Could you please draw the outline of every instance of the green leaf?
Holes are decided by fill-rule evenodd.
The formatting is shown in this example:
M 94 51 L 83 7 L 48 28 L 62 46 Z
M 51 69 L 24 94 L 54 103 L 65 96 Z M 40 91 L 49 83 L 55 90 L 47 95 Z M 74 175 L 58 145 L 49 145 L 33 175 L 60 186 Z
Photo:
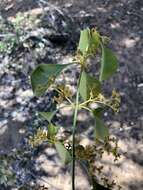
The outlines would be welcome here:
M 40 96 L 44 94 L 49 87 L 50 85 L 54 83 L 55 79 L 60 73 L 60 72 L 68 66 L 72 64 L 59 65 L 61 64 L 42 64 L 38 66 L 37 66 L 35 70 L 32 72 L 31 77 L 31 81 L 32 89 L 36 96 Z
M 104 123 L 100 118 L 102 114 L 103 110 L 103 109 L 102 107 L 98 107 L 98 108 L 93 110 L 93 114 L 95 118 L 95 136 L 97 139 L 104 140 L 109 136 L 109 131 L 107 127 L 106 127 Z
M 94 53 L 96 51 L 100 44 L 100 39 L 101 39 L 99 34 L 95 29 L 91 29 L 91 31 L 88 27 L 87 29 L 81 30 L 80 34 L 80 38 L 78 48 L 83 55 L 86 55 L 88 53 Z
M 95 117 L 95 125 L 96 123 L 95 128 L 95 136 L 97 139 L 104 140 L 109 136 L 109 131 L 107 127 L 106 127 L 104 123 L 99 117 Z
M 102 45 L 102 54 L 101 63 L 100 78 L 99 76 L 100 81 L 106 80 L 107 79 L 115 72 L 116 72 L 118 66 L 117 62 L 118 62 L 116 57 L 112 51 L 108 48 L 104 47 L 104 45 Z
M 101 90 L 101 86 L 99 81 L 85 72 L 84 70 L 82 73 L 82 74 L 79 88 L 81 97 L 82 97 L 85 102 L 88 98 L 89 99 L 91 91 L 92 91 L 93 95 L 96 96 L 100 93 Z
M 66 149 L 62 143 L 58 141 L 58 142 L 55 143 L 55 146 L 60 157 L 63 164 L 69 164 L 67 163 L 71 162 L 71 156 L 67 149 Z
M 54 124 L 49 124 L 48 127 L 48 134 L 50 137 L 51 138 L 55 137 L 55 135 L 56 135 L 58 131 L 58 127 L 53 125 Z
M 80 34 L 80 38 L 78 48 L 80 51 L 80 53 L 81 51 L 84 56 L 88 51 L 90 42 L 90 31 L 87 27 L 87 29 L 81 30 Z
M 97 117 L 101 117 L 102 111 L 103 113 L 103 108 L 101 107 L 99 107 L 93 110 L 93 112 L 94 116 Z
M 100 44 L 100 40 L 101 38 L 99 33 L 94 29 L 92 29 L 91 32 L 91 43 L 93 51 L 96 51 L 98 48 Z
M 5 184 L 6 185 L 8 180 L 6 175 L 4 175 L 0 177 L 0 184 Z
M 53 112 L 39 112 L 40 115 L 46 120 L 50 123 L 51 123 L 51 121 L 56 113 L 57 111 L 57 110 Z

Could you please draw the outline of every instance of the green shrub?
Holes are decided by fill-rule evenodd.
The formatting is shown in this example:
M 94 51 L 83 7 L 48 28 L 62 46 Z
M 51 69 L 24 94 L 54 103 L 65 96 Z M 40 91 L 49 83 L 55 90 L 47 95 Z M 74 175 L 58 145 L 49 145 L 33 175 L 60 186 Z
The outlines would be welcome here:
M 77 50 L 72 62 L 68 64 L 42 64 L 38 65 L 31 75 L 31 81 L 32 87 L 34 94 L 38 97 L 42 96 L 47 90 L 49 88 L 57 92 L 58 95 L 54 97 L 54 100 L 50 100 L 57 103 L 57 109 L 52 112 L 40 112 L 43 118 L 47 120 L 49 124 L 47 130 L 39 129 L 35 135 L 31 137 L 30 142 L 33 147 L 44 141 L 54 145 L 64 165 L 65 164 L 71 164 L 72 176 L 72 190 L 76 189 L 75 188 L 75 161 L 79 161 L 82 166 L 86 168 L 87 172 L 91 179 L 93 189 L 110 189 L 115 185 L 114 181 L 110 182 L 106 178 L 102 178 L 101 184 L 100 185 L 97 178 L 94 174 L 96 169 L 100 175 L 103 168 L 98 168 L 94 166 L 95 157 L 100 156 L 101 158 L 104 151 L 106 151 L 113 154 L 115 156 L 115 160 L 118 159 L 119 155 L 117 151 L 117 141 L 113 138 L 109 137 L 109 132 L 108 128 L 102 119 L 102 114 L 107 108 L 111 108 L 113 111 L 118 112 L 120 101 L 120 97 L 118 93 L 114 90 L 112 92 L 112 96 L 108 98 L 104 96 L 102 89 L 102 85 L 104 81 L 110 78 L 116 71 L 118 66 L 117 59 L 113 52 L 107 47 L 109 40 L 106 36 L 102 36 L 94 29 L 88 29 L 88 28 L 81 31 L 80 38 Z M 76 135 L 77 123 L 77 118 L 78 112 L 83 109 L 88 110 L 95 119 L 95 129 L 94 127 L 95 135 L 95 144 L 84 147 L 77 143 Z M 59 126 L 55 126 L 53 122 L 53 118 L 59 110 L 64 107 L 59 105 L 64 101 L 65 103 L 65 107 L 71 107 L 74 112 L 72 132 L 72 139 L 69 143 L 69 147 L 65 146 L 65 139 L 60 139 L 57 137 Z M 76 64 L 80 69 L 79 77 L 77 83 L 77 89 L 75 97 L 73 93 L 68 85 L 59 83 L 56 79 L 65 69 L 69 68 L 72 64 Z M 93 77 L 92 75 L 87 72 L 88 66 L 89 68 L 88 60 L 99 54 L 101 57 L 100 68 L 98 78 Z M 114 147 L 109 144 L 112 142 L 116 143 Z M 93 103 L 97 107 L 92 108 Z

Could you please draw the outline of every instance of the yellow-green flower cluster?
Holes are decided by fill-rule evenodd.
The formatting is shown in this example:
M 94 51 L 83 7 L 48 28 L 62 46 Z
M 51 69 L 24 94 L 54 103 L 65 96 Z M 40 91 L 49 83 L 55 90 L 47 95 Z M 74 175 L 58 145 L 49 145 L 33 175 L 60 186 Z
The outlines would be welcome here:
M 97 103 L 102 104 L 111 108 L 114 112 L 118 112 L 119 110 L 121 100 L 120 95 L 119 93 L 114 90 L 113 89 L 112 94 L 110 98 L 107 98 L 102 94 L 101 93 L 99 94 L 98 95 L 96 98 L 95 97 L 93 102 Z M 93 95 L 92 93 L 91 95 Z
M 38 129 L 36 133 L 33 137 L 30 137 L 29 142 L 29 144 L 33 147 L 37 146 L 41 144 L 45 141 L 48 141 L 48 132 L 47 131 L 42 129 Z
M 66 98 L 67 101 L 67 99 L 72 97 L 73 94 L 69 86 L 65 86 L 64 84 L 59 84 L 58 86 L 57 84 L 56 91 L 59 93 L 57 98 L 55 95 L 54 99 L 58 104 L 62 103 Z

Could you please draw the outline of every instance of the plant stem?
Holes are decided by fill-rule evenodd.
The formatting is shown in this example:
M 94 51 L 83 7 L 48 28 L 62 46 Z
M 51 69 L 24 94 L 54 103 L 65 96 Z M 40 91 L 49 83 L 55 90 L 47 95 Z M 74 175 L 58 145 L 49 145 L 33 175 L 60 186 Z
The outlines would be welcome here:
M 75 106 L 74 115 L 73 122 L 72 137 L 72 169 L 71 167 L 72 173 L 72 190 L 75 190 L 75 135 L 76 131 L 77 117 L 78 110 L 79 104 L 78 106 L 79 102 L 79 87 L 81 78 L 82 72 L 83 69 L 81 67 L 80 75 L 78 81 L 77 87 L 76 98 Z

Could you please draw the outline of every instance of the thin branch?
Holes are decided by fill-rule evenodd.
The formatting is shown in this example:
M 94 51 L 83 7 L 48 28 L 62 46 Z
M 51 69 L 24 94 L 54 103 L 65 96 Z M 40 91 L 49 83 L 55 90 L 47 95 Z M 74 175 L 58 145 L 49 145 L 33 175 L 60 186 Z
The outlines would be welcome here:
M 76 96 L 76 100 L 74 114 L 73 122 L 72 137 L 72 190 L 75 190 L 75 138 L 76 128 L 77 120 L 77 116 L 79 105 L 79 87 L 81 79 L 81 77 L 83 69 L 81 67 L 80 75 L 78 80 L 77 91 Z

